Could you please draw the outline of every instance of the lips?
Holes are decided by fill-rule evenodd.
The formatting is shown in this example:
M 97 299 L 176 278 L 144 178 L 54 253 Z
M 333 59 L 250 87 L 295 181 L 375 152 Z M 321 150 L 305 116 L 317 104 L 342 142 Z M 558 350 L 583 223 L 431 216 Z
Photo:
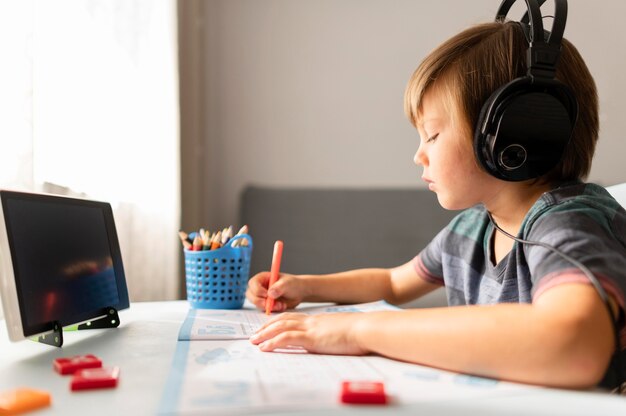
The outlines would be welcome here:
M 428 189 L 432 191 L 434 188 L 434 181 L 430 180 L 429 178 L 423 177 L 422 176 L 422 180 L 427 183 Z

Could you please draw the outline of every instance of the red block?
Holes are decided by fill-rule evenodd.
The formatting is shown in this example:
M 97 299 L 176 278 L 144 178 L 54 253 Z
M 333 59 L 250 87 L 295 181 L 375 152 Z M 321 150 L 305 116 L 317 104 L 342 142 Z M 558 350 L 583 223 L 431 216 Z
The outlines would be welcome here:
M 387 404 L 387 396 L 382 382 L 366 381 L 344 381 L 342 384 L 341 394 L 340 399 L 342 403 L 353 404 Z
M 102 361 L 97 357 L 91 354 L 62 358 L 58 358 L 54 360 L 53 367 L 56 371 L 63 375 L 72 374 L 81 369 L 92 368 L 97 368 L 102 367 Z
M 77 371 L 72 378 L 70 386 L 72 391 L 91 389 L 110 388 L 116 387 L 119 379 L 119 367 L 103 367 L 101 368 L 85 369 Z

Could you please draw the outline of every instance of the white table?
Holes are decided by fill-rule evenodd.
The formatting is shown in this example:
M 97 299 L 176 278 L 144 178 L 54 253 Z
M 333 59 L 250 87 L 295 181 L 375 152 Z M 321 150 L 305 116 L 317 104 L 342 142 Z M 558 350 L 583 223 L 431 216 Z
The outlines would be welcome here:
M 52 394 L 52 406 L 35 414 L 87 415 L 91 416 L 119 414 L 146 415 L 156 414 L 170 369 L 176 345 L 179 328 L 187 313 L 189 307 L 187 301 L 133 303 L 130 309 L 120 312 L 121 326 L 116 329 L 64 332 L 64 348 L 56 348 L 30 341 L 10 343 L 3 321 L 0 330 L 0 392 L 22 386 L 46 390 Z M 431 402 L 408 407 L 342 408 L 330 411 L 324 410 L 324 414 L 378 414 L 383 411 L 395 414 L 450 415 L 600 415 L 626 415 L 626 398 L 610 396 L 602 393 L 569 391 L 552 389 L 534 389 L 507 396 L 445 402 Z M 102 359 L 105 366 L 120 366 L 120 381 L 117 388 L 111 389 L 71 392 L 69 388 L 69 378 L 58 374 L 51 368 L 54 358 L 88 353 L 94 354 Z M 320 413 L 309 409 L 298 414 L 311 415 Z

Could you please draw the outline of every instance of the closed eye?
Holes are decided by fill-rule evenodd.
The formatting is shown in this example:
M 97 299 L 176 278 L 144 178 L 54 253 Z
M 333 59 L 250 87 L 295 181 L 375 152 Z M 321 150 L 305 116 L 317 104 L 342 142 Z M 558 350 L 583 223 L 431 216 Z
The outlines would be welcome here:
M 427 139 L 426 142 L 429 143 L 434 142 L 437 138 L 439 135 L 439 133 L 437 133 Z

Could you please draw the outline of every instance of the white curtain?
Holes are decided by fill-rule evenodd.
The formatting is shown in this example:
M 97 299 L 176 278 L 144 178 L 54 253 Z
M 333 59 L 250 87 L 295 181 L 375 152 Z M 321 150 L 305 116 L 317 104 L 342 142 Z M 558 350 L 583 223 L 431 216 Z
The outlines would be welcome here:
M 32 159 L 32 63 L 33 1 L 22 1 L 0 0 L 0 55 L 2 59 L 0 66 L 0 186 L 12 188 L 32 188 L 33 184 Z
M 10 123 L 0 127 L 1 146 L 0 186 L 21 189 L 82 196 L 109 202 L 113 206 L 130 296 L 132 301 L 175 299 L 179 290 L 178 267 L 179 244 L 176 233 L 180 222 L 178 83 L 176 9 L 176 0 L 0 0 L 0 10 L 3 63 L 0 75 L 0 90 L 10 87 L 9 97 L 0 98 L 0 110 L 10 118 Z

